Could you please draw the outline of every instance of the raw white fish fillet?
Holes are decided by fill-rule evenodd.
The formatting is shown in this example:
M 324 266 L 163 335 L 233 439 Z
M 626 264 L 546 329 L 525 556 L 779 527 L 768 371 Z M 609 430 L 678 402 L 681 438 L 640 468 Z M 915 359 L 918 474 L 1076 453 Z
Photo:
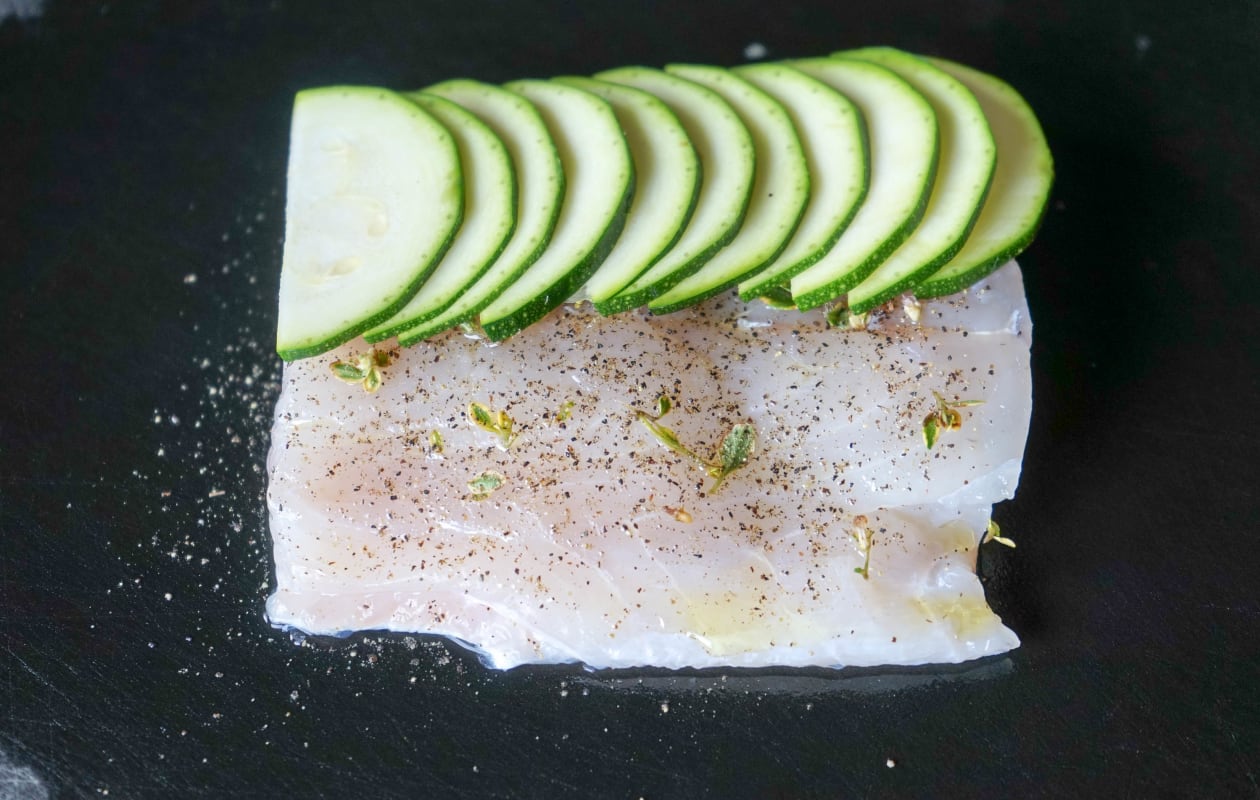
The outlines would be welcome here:
M 401 352 L 376 395 L 335 379 L 328 366 L 334 357 L 352 359 L 367 348 L 357 341 L 327 356 L 286 364 L 269 453 L 269 506 L 278 584 L 266 607 L 272 624 L 325 635 L 380 628 L 456 638 L 498 669 L 529 663 L 580 662 L 595 668 L 898 665 L 962 661 L 1014 649 L 1019 641 L 988 608 L 974 571 L 977 548 L 994 502 L 1013 497 L 1032 410 L 1029 353 L 1031 326 L 1019 269 L 1013 262 L 962 294 L 925 303 L 917 325 L 898 310 L 861 332 L 828 329 L 822 316 L 774 311 L 730 297 L 661 318 L 629 313 L 606 319 L 582 308 L 562 310 L 499 345 L 456 333 Z M 667 449 L 635 418 L 635 410 L 652 411 L 661 392 L 673 399 L 675 408 L 662 422 L 705 457 L 737 422 L 756 426 L 758 450 L 714 495 L 704 470 Z M 949 399 L 984 401 L 964 409 L 961 429 L 944 432 L 931 451 L 922 442 L 922 420 L 935 408 L 934 389 Z M 507 451 L 466 417 L 470 401 L 510 413 L 520 434 Z M 865 560 L 851 531 L 860 514 L 874 533 L 868 580 L 855 572 Z M 468 482 L 488 470 L 503 476 L 504 484 L 486 499 L 474 500 Z M 442 452 L 429 446 L 432 431 L 441 432 Z

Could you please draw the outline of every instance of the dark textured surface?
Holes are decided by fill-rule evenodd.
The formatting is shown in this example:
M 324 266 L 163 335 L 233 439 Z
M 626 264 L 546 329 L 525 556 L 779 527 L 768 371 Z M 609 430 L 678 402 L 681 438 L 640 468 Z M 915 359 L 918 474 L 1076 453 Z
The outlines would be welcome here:
M 0 290 L 6 361 L 0 404 L 0 798 L 218 796 L 670 797 L 1019 796 L 1256 796 L 1260 791 L 1260 601 L 1255 590 L 1260 499 L 1254 428 L 1260 390 L 1260 159 L 1260 5 L 1237 4 L 960 2 L 806 3 L 389 3 L 323 4 L 93 3 L 0 2 Z M 737 64 L 752 41 L 779 58 L 884 43 L 957 59 L 1007 78 L 1039 112 L 1056 156 L 1058 179 L 1042 234 L 1022 259 L 1035 320 L 1035 411 L 1021 493 L 997 513 L 1019 550 L 985 553 L 988 595 L 1025 644 L 997 662 L 937 670 L 598 676 L 567 667 L 488 673 L 462 651 L 437 642 L 373 636 L 300 646 L 266 627 L 261 606 L 271 580 L 262 470 L 279 361 L 271 354 L 290 97 L 301 86 L 350 81 L 408 88 L 460 75 L 495 81 L 675 60 Z

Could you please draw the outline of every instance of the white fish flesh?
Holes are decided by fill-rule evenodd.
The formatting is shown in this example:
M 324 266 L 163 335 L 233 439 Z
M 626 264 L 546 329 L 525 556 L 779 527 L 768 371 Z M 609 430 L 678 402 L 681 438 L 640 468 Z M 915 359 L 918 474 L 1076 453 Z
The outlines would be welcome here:
M 275 625 L 323 635 L 373 629 L 439 634 L 460 641 L 497 669 L 530 663 L 580 662 L 594 668 L 898 665 L 962 661 L 1009 650 L 1019 642 L 988 607 L 973 570 L 993 503 L 1014 496 L 1031 412 L 1030 323 L 1019 267 L 1012 262 L 962 294 L 925 303 L 917 324 L 900 311 L 886 313 L 863 332 L 828 328 L 823 317 L 720 299 L 663 318 L 634 313 L 603 319 L 587 308 L 565 308 L 499 345 L 456 332 L 400 352 L 374 395 L 332 376 L 332 357 L 352 360 L 368 346 L 351 342 L 331 355 L 287 364 L 272 431 L 268 498 L 277 582 L 266 611 Z M 707 457 L 736 423 L 754 426 L 757 452 L 712 495 L 706 470 L 666 448 L 635 416 L 652 411 L 663 393 L 675 406 L 663 421 L 683 443 Z M 936 408 L 935 393 L 964 402 L 962 427 L 944 432 L 930 451 L 923 442 L 922 420 Z M 472 401 L 511 415 L 516 436 L 510 447 L 468 419 Z M 503 485 L 478 500 L 469 484 L 488 474 Z M 873 534 L 868 548 L 855 533 Z

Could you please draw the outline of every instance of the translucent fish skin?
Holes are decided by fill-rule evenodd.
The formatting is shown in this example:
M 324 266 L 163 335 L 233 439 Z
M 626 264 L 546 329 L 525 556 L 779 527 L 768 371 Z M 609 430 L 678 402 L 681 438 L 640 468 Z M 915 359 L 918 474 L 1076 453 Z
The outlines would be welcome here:
M 325 635 L 370 629 L 433 633 L 457 639 L 498 669 L 530 663 L 581 662 L 593 668 L 902 665 L 964 661 L 1013 649 L 1019 641 L 988 608 L 973 568 L 993 502 L 1013 497 L 1031 413 L 1030 322 L 1019 268 L 1013 262 L 962 294 L 924 304 L 918 325 L 898 310 L 859 332 L 827 328 L 823 316 L 776 311 L 730 297 L 661 318 L 629 313 L 606 319 L 582 308 L 558 312 L 500 345 L 456 333 L 401 352 L 376 395 L 333 378 L 328 363 L 363 352 L 361 341 L 328 356 L 286 364 L 268 462 L 270 520 L 278 582 L 266 608 L 272 624 Z M 668 450 L 636 419 L 635 410 L 651 412 L 663 392 L 675 406 L 663 422 L 701 456 L 710 456 L 733 424 L 751 423 L 759 436 L 756 454 L 713 495 L 704 469 Z M 926 449 L 921 422 L 935 407 L 934 390 L 952 400 L 984 401 L 961 409 L 963 424 Z M 466 408 L 474 401 L 512 416 L 518 436 L 505 452 L 496 436 L 470 424 Z M 851 532 L 860 514 L 874 535 L 868 579 L 856 572 L 865 560 Z M 484 499 L 474 499 L 468 482 L 488 471 L 503 476 L 503 485 Z M 433 430 L 441 435 L 441 453 L 430 443 Z

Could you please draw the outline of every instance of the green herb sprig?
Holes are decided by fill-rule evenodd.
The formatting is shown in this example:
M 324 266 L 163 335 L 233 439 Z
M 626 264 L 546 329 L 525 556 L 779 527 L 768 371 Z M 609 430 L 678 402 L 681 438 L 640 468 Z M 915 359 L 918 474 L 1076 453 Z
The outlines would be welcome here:
M 866 329 L 869 321 L 869 312 L 857 314 L 852 312 L 847 304 L 841 301 L 827 309 L 825 319 L 828 327 L 859 331 Z
M 936 442 L 941 432 L 961 428 L 963 416 L 957 409 L 984 404 L 982 400 L 947 401 L 940 393 L 933 391 L 936 402 L 936 408 L 925 417 L 922 426 L 922 433 L 925 445 L 930 451 Z
M 863 566 L 854 568 L 854 572 L 861 575 L 865 581 L 870 579 L 869 571 L 871 554 L 876 534 L 867 526 L 868 520 L 864 515 L 858 515 L 855 519 L 850 533 L 856 544 L 858 550 L 864 557 Z
M 661 424 L 660 420 L 672 410 L 673 404 L 669 397 L 662 394 L 656 400 L 656 415 L 636 410 L 636 417 L 653 435 L 658 441 L 672 451 L 699 464 L 714 481 L 707 493 L 715 493 L 731 473 L 744 466 L 755 452 L 756 444 L 756 433 L 752 425 L 742 423 L 734 425 L 720 443 L 714 457 L 710 459 L 703 458 L 681 442 L 671 429 Z
M 478 427 L 497 436 L 500 441 L 500 447 L 506 451 L 516 439 L 517 435 L 514 431 L 514 420 L 503 410 L 494 413 L 483 403 L 473 402 L 468 405 L 467 414 L 469 419 Z
M 1013 540 L 1002 535 L 1001 530 L 996 521 L 991 519 L 988 524 L 985 535 L 982 539 L 982 543 L 986 541 L 994 541 L 1011 548 L 1015 548 L 1016 544 Z
M 500 473 L 492 471 L 484 471 L 468 481 L 467 485 L 472 495 L 472 499 L 479 501 L 487 499 L 505 484 L 506 478 Z
M 391 356 L 389 352 L 374 349 L 357 358 L 355 363 L 340 360 L 334 361 L 330 366 L 333 375 L 344 382 L 351 384 L 360 384 L 367 393 L 375 393 L 383 383 L 383 378 L 380 370 L 390 364 Z
M 559 409 L 554 415 L 555 420 L 558 422 L 567 422 L 572 416 L 573 409 L 575 405 L 575 401 L 571 400 L 565 400 L 561 405 Z
M 783 285 L 776 287 L 770 287 L 759 299 L 770 308 L 780 310 L 794 310 L 797 308 L 789 289 Z

